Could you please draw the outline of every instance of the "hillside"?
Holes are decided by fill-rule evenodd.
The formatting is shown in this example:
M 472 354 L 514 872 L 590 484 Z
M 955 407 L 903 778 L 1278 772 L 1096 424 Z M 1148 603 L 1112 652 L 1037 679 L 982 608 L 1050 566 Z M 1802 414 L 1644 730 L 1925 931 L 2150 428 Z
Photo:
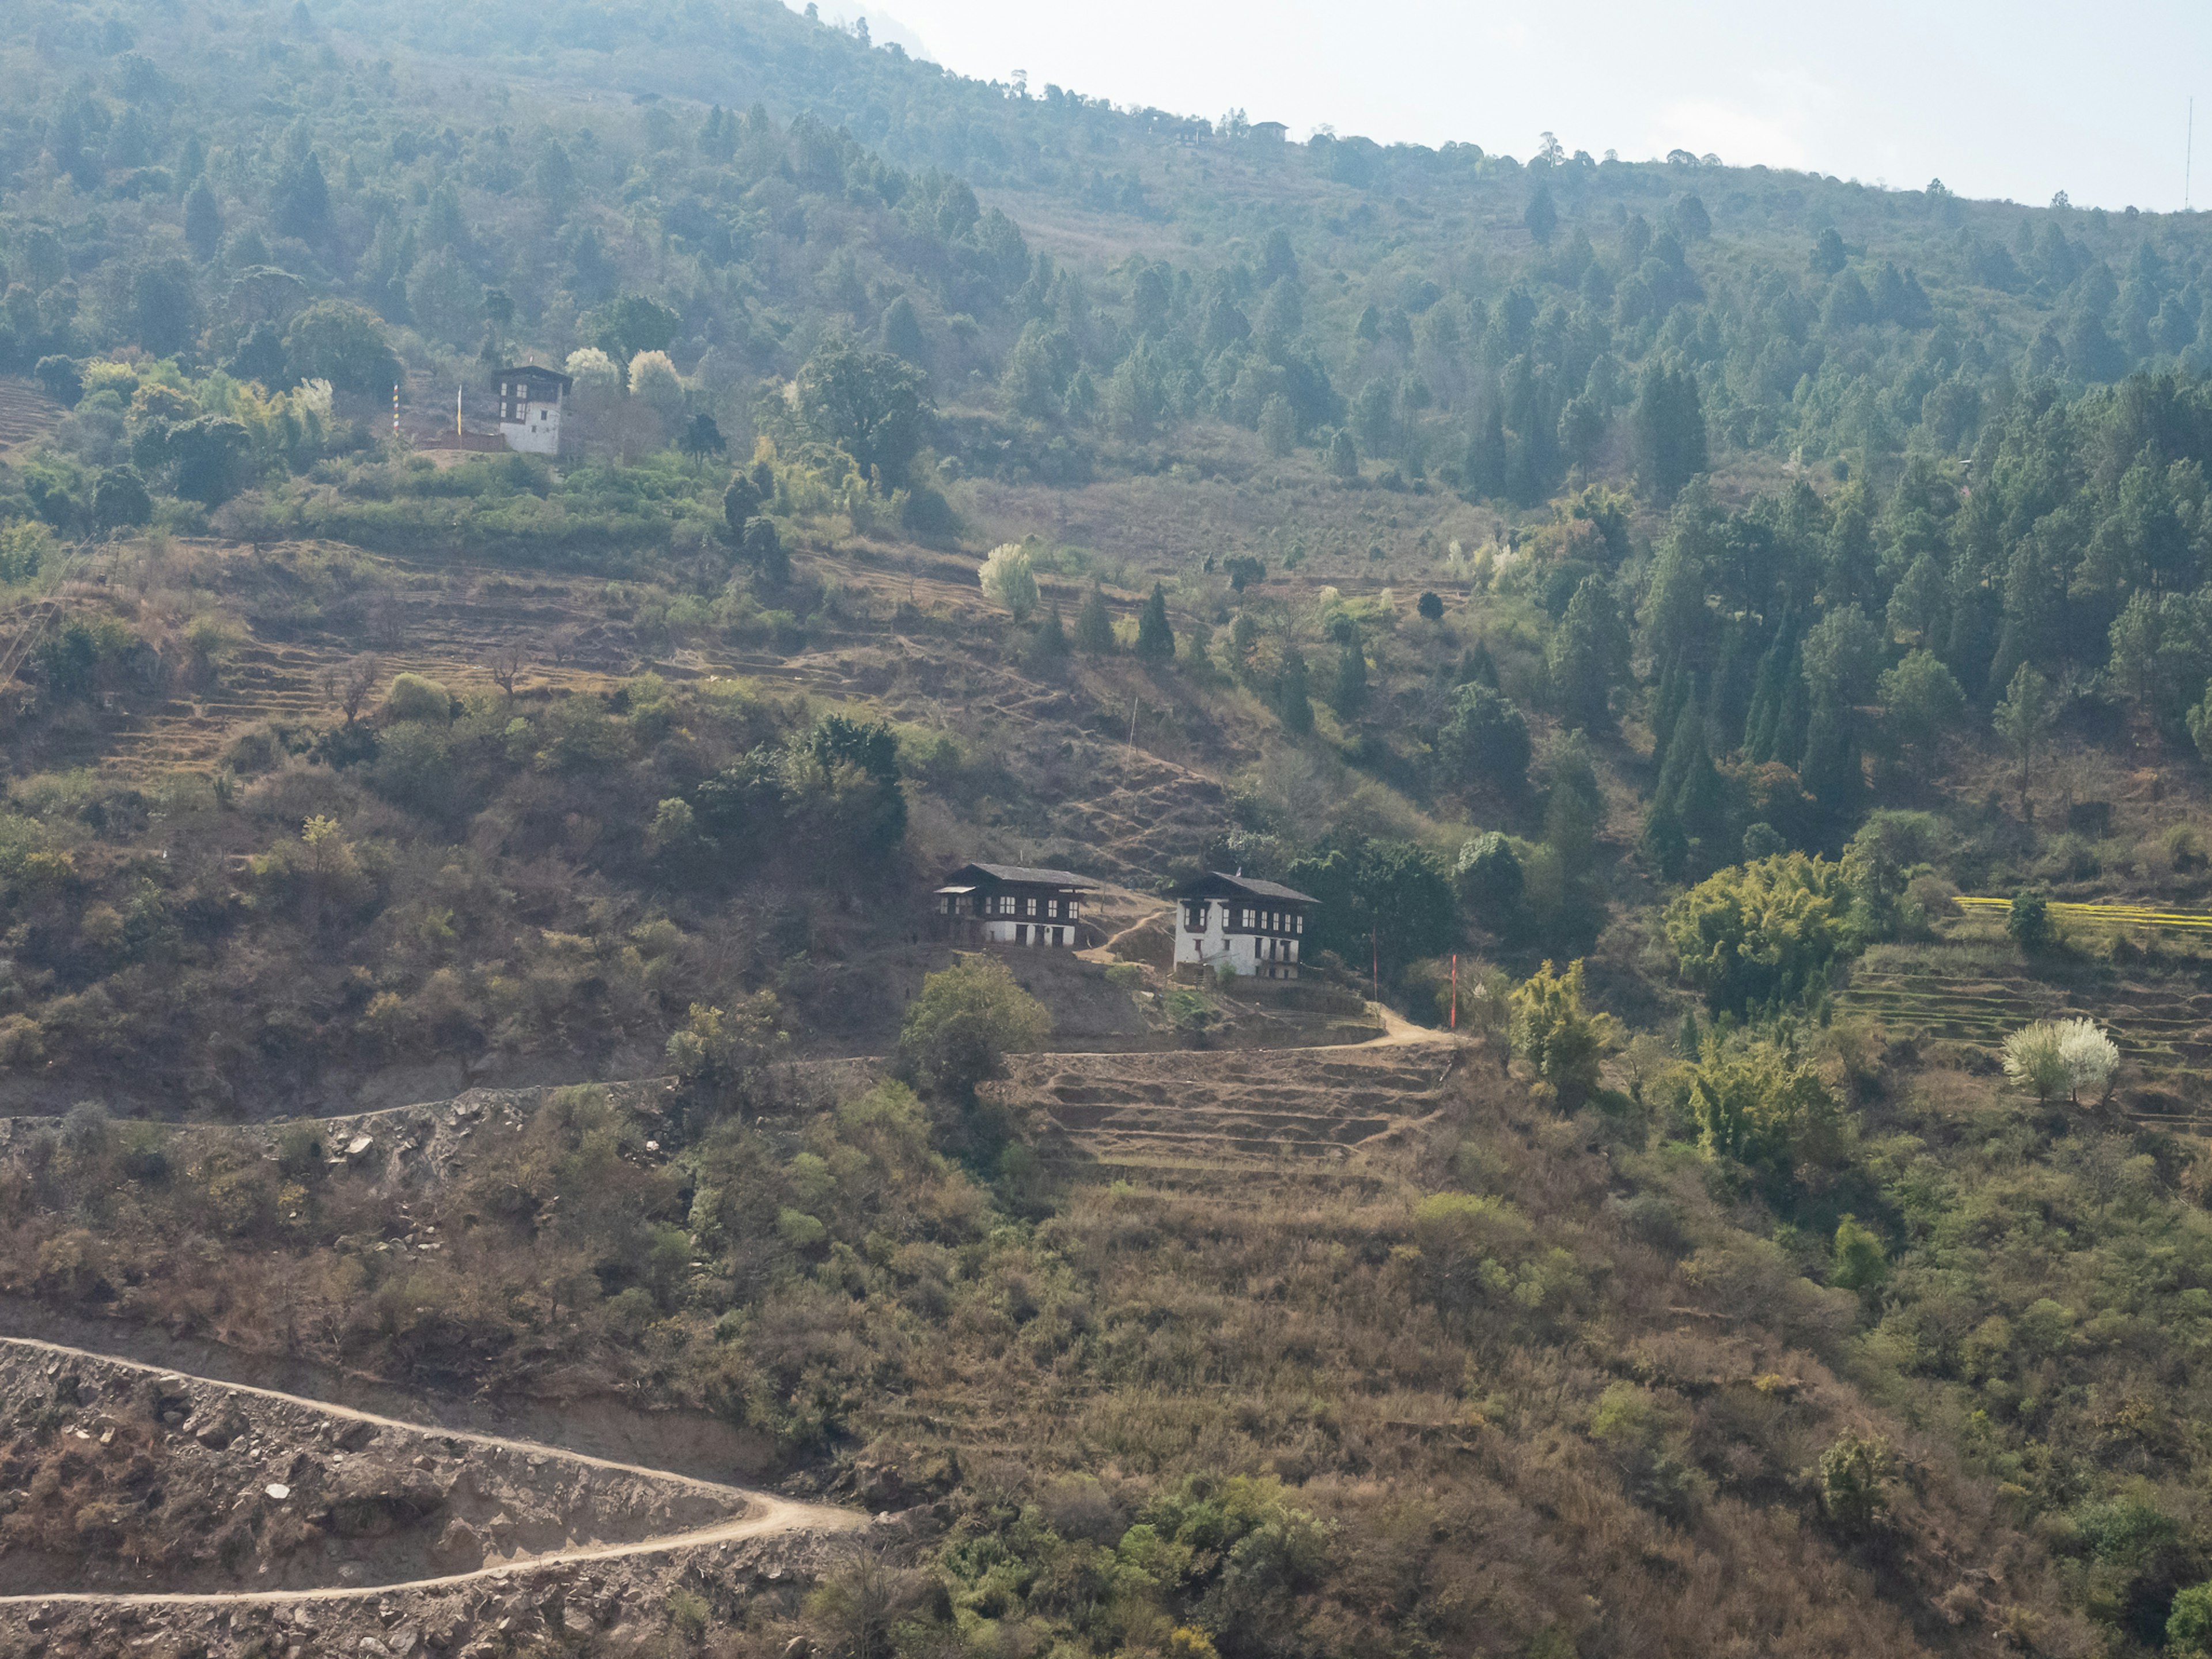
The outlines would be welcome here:
M 1422 1655 L 2212 1655 L 2208 1055 L 2212 1055 L 2212 322 L 2199 218 L 2019 206 L 1752 165 L 1304 141 L 1054 88 L 970 82 L 767 0 L 513 10 L 403 0 L 26 1 L 0 33 L 0 1652 L 729 1655 L 751 1659 L 1419 1659 Z M 1297 983 L 1171 971 L 1178 883 L 1218 869 L 1306 894 Z M 971 860 L 1089 878 L 1079 949 L 974 948 L 944 936 L 932 891 Z M 519 366 L 562 376 L 558 445 L 512 453 L 496 432 Z

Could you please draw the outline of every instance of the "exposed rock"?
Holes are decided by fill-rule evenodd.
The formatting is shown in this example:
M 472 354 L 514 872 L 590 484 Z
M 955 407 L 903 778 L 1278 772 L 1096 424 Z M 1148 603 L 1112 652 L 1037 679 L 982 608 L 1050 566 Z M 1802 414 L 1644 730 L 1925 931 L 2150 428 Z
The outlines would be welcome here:
M 192 1431 L 193 1437 L 203 1446 L 214 1450 L 222 1450 L 247 1431 L 249 1426 L 242 1412 L 234 1401 L 226 1401 L 204 1425 Z
M 433 1557 L 441 1567 L 448 1571 L 471 1571 L 483 1565 L 485 1551 L 483 1541 L 476 1531 L 462 1520 L 456 1518 L 451 1522 L 433 1547 Z

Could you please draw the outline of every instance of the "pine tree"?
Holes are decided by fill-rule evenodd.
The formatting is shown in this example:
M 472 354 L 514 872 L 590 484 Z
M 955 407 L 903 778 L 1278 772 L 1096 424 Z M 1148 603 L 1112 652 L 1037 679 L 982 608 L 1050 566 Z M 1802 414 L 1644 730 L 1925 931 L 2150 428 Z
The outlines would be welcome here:
M 1367 704 L 1370 689 L 1364 649 L 1355 631 L 1343 641 L 1336 677 L 1329 696 L 1330 706 L 1340 720 L 1348 722 L 1357 719 Z
M 1063 625 L 1060 606 L 1055 600 L 1037 629 L 1033 647 L 1034 655 L 1040 663 L 1049 665 L 1065 661 L 1070 654 L 1071 645 Z
M 1167 612 L 1164 586 L 1156 581 L 1152 592 L 1140 612 L 1134 650 L 1138 659 L 1152 665 L 1172 659 L 1176 643 Z
M 1079 611 L 1073 641 L 1076 650 L 1086 655 L 1111 655 L 1116 647 L 1111 617 L 1106 605 L 1100 584 L 1095 581 Z

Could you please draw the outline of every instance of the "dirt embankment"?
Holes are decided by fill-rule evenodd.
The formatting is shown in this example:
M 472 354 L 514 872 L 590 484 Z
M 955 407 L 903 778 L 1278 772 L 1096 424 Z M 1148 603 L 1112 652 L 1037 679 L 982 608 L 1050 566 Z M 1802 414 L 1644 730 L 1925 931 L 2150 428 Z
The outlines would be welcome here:
M 8 1343 L 0 1356 L 0 1595 L 109 1589 L 132 1592 L 294 1589 L 387 1583 L 462 1572 L 577 1547 L 623 1543 L 693 1531 L 744 1516 L 750 1500 L 738 1489 L 635 1469 L 495 1437 L 436 1432 L 197 1378 Z

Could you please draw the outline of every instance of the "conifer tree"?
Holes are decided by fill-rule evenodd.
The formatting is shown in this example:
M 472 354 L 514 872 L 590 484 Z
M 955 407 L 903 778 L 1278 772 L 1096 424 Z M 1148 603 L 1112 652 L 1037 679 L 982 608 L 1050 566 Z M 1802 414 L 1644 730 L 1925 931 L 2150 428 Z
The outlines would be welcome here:
M 1074 630 L 1073 641 L 1076 650 L 1086 655 L 1109 655 L 1115 651 L 1115 641 L 1111 617 L 1105 603 L 1101 585 L 1095 580 L 1079 611 Z
M 1294 647 L 1286 650 L 1278 696 L 1278 714 L 1285 730 L 1300 737 L 1312 732 L 1313 714 L 1309 694 L 1307 666 L 1302 653 Z
M 1343 641 L 1335 681 L 1329 691 L 1330 707 L 1341 720 L 1350 721 L 1358 718 L 1366 706 L 1370 690 L 1364 649 L 1355 631 Z
M 1170 661 L 1174 655 L 1175 641 L 1167 611 L 1164 586 L 1158 581 L 1139 615 L 1134 653 L 1140 661 L 1155 664 Z

